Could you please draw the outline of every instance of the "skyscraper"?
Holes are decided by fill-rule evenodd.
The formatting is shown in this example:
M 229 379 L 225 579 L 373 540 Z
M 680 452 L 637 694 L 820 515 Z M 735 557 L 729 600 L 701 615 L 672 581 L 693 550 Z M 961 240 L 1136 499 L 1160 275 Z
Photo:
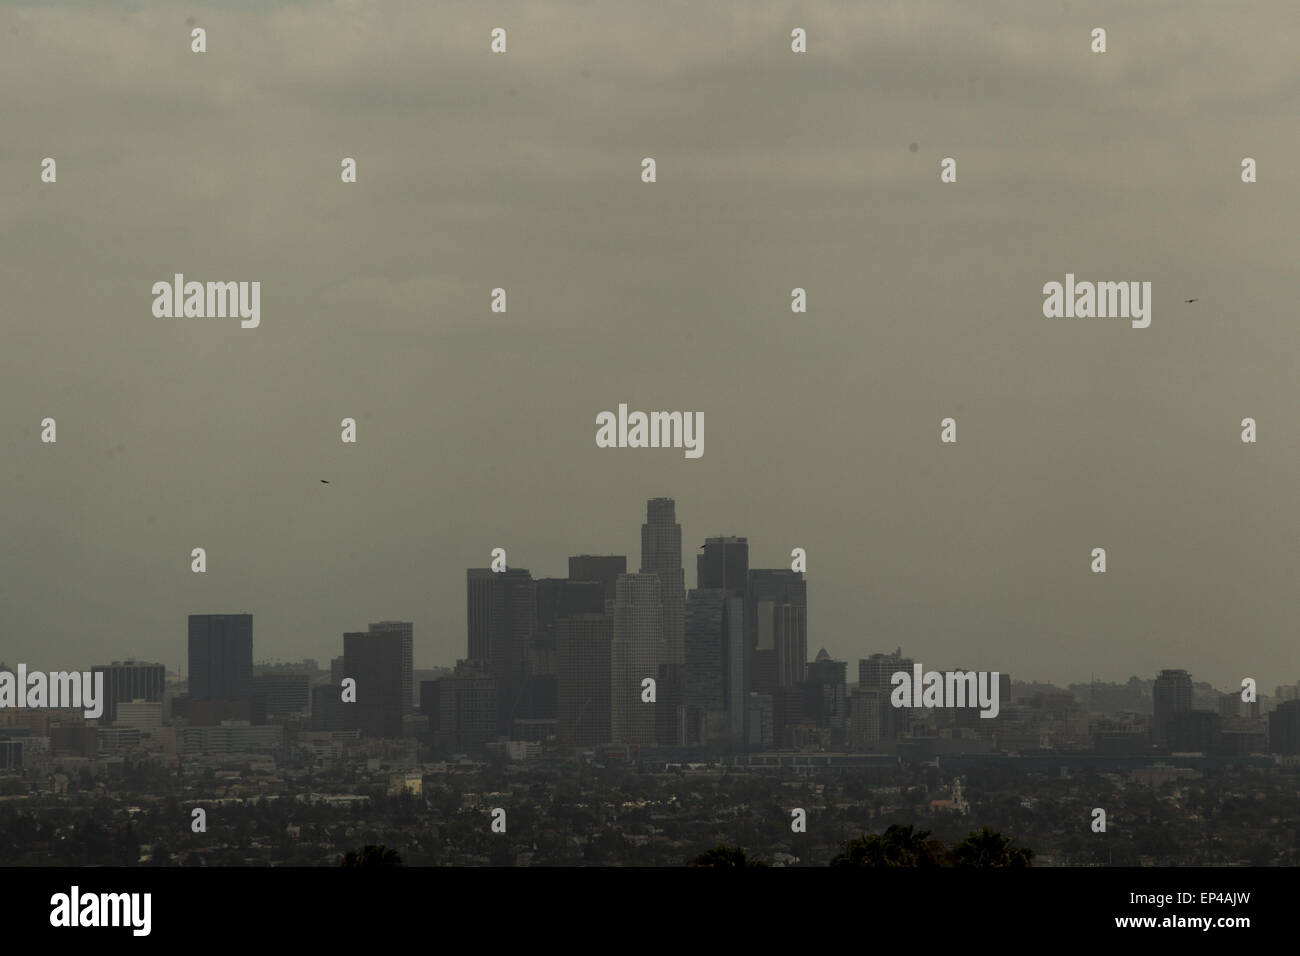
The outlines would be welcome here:
M 92 673 L 104 672 L 104 707 L 101 719 L 106 725 L 116 721 L 118 703 L 126 703 L 136 700 L 163 702 L 165 686 L 165 669 L 163 664 L 134 661 L 115 661 L 108 665 L 99 665 L 92 667 Z
M 653 573 L 660 577 L 665 663 L 680 664 L 684 662 L 684 609 L 685 597 L 684 572 L 681 562 L 681 529 L 675 518 L 675 502 L 670 498 L 654 498 L 647 501 L 647 521 L 642 526 L 642 560 L 641 573 Z
M 847 662 L 832 660 L 824 648 L 818 652 L 815 660 L 807 665 L 807 684 L 810 689 L 807 711 L 817 724 L 830 730 L 833 745 L 842 745 L 845 741 L 845 733 L 848 715 L 848 701 L 846 683 Z
M 748 586 L 748 546 L 746 537 L 707 537 L 697 558 L 697 588 L 702 589 L 721 589 L 729 593 L 744 594 Z
M 786 569 L 752 569 L 748 572 L 746 612 L 750 620 L 748 631 L 752 648 L 760 647 L 759 636 L 760 618 L 757 613 L 757 604 L 766 600 L 775 606 L 785 604 L 807 607 L 807 584 L 802 573 Z M 774 650 L 774 646 L 767 642 L 763 649 Z M 770 620 L 762 620 L 763 626 L 770 626 Z
M 745 616 L 747 634 L 745 676 L 747 690 L 775 697 L 780 684 L 776 632 L 777 615 L 788 626 L 782 637 L 790 646 L 786 647 L 788 665 L 799 653 L 804 655 L 799 671 L 806 662 L 806 615 L 798 611 L 777 611 L 784 607 L 807 608 L 806 583 L 802 573 L 787 569 L 749 569 L 747 577 Z
M 1193 710 L 1193 689 L 1191 676 L 1187 671 L 1179 669 L 1166 669 L 1161 671 L 1154 683 L 1153 692 L 1155 744 L 1165 747 L 1173 742 L 1176 719 L 1174 715 Z
M 360 729 L 364 735 L 388 738 L 402 737 L 402 721 L 410 695 L 402 690 L 405 661 L 409 660 L 406 651 L 409 646 L 409 632 L 404 633 L 399 629 L 372 629 L 367 633 L 356 632 L 343 634 L 345 676 L 356 680 L 356 701 L 345 705 L 346 729 Z
M 665 660 L 661 578 L 656 573 L 622 574 L 617 583 L 611 654 L 611 732 L 614 743 L 654 746 L 657 741 L 656 704 L 642 702 L 643 679 L 648 678 L 658 679 L 660 666 Z
M 563 617 L 557 624 L 557 661 L 559 708 L 557 733 L 561 741 L 572 746 L 589 747 L 611 742 L 611 659 L 613 618 L 605 614 L 588 613 Z
M 712 737 L 726 737 L 728 725 L 724 685 L 726 661 L 725 603 L 727 595 L 723 589 L 697 589 L 689 592 L 685 607 L 685 658 L 684 699 L 687 709 L 687 742 L 691 744 L 704 743 Z
M 781 604 L 772 606 L 773 628 L 773 640 L 776 662 L 776 687 L 789 688 L 795 687 L 804 681 L 807 667 L 807 647 L 806 606 L 793 604 Z
M 189 615 L 188 620 L 188 648 L 190 713 L 191 721 L 197 724 L 216 724 L 225 719 L 251 719 L 251 682 L 253 663 L 251 614 L 230 615 Z
M 1268 725 L 1269 748 L 1272 753 L 1283 755 L 1300 755 L 1300 700 L 1291 699 L 1281 703 L 1269 716 Z
M 458 662 L 452 675 L 439 679 L 437 699 L 440 710 L 435 738 L 442 746 L 467 751 L 477 750 L 496 737 L 500 710 L 496 679 L 491 672 L 476 662 L 463 660 Z
M 402 664 L 401 683 L 403 704 L 402 709 L 403 716 L 410 713 L 414 710 L 413 687 L 413 622 L 383 621 L 369 624 L 369 632 L 373 634 L 394 634 L 399 642 Z
M 892 654 L 873 654 L 868 658 L 859 660 L 859 689 L 881 691 L 877 697 L 871 699 L 879 700 L 881 712 L 878 718 L 879 736 L 886 740 L 893 740 L 899 731 L 907 728 L 911 713 L 909 708 L 893 708 L 890 697 L 893 688 L 892 675 L 898 672 L 913 673 L 914 660 L 902 657 L 900 647 Z M 856 711 L 853 718 L 855 726 L 861 726 L 862 719 Z
M 604 588 L 604 598 L 611 610 L 616 596 L 616 584 L 618 576 L 627 572 L 627 556 L 605 555 L 580 555 L 568 557 L 568 579 L 574 581 L 600 581 Z
M 536 585 L 528 570 L 515 568 L 500 572 L 483 569 L 467 569 L 468 661 L 484 668 L 494 677 L 498 711 L 497 734 L 509 736 L 515 714 L 526 690 L 527 658 L 537 622 Z
M 724 685 L 728 718 L 728 735 L 733 741 L 744 744 L 746 738 L 748 703 L 748 692 L 746 688 L 746 665 L 748 654 L 745 621 L 745 597 L 739 594 L 729 594 L 724 603 L 725 660 Z

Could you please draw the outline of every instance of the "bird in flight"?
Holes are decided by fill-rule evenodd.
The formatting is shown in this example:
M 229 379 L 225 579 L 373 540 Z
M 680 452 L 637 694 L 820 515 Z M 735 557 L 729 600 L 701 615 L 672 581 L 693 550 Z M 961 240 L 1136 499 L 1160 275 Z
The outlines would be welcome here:
M 324 479 L 320 479 L 320 482 L 324 484 L 329 484 L 330 482 Z
M 1193 303 L 1199 300 L 1196 298 L 1184 299 L 1185 303 Z

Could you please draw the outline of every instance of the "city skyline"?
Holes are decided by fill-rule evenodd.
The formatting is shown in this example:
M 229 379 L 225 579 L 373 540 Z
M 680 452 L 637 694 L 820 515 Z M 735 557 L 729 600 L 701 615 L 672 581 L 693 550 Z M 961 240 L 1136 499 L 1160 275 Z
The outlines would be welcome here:
M 461 574 L 504 546 L 511 565 L 558 577 L 572 552 L 636 554 L 639 501 L 674 496 L 686 549 L 720 533 L 748 536 L 753 566 L 779 567 L 801 546 L 819 591 L 811 641 L 848 660 L 865 644 L 1051 679 L 1156 673 L 1171 662 L 1222 685 L 1284 671 L 1292 662 L 1300 540 L 1288 519 L 1300 460 L 1291 257 L 1298 199 L 1288 176 L 1300 146 L 1289 103 L 1295 72 L 1280 0 L 1235 19 L 1214 3 L 1164 11 L 1126 3 L 823 3 L 796 11 L 777 3 L 621 7 L 329 2 L 203 11 L 208 51 L 192 53 L 185 12 L 147 0 L 77 6 L 12 4 L 0 41 L 0 81 L 17 91 L 0 168 L 8 325 L 0 366 L 0 497 L 0 639 L 6 656 L 61 667 L 122 653 L 179 664 L 174 642 L 188 612 L 255 612 L 267 655 L 302 658 L 348 627 L 385 617 L 417 622 L 417 666 L 455 660 L 465 626 Z M 1044 316 L 1043 285 L 1069 277 L 1150 282 L 1149 326 Z M 597 447 L 597 414 L 620 406 L 708 415 L 708 450 Z M 258 321 L 157 318 L 151 286 L 174 277 L 258 283 Z M 490 52 L 489 32 L 509 27 L 509 53 Z M 1089 49 L 1096 25 L 1108 29 L 1108 52 Z M 1239 440 L 1245 416 L 1258 422 L 1257 444 Z M 41 443 L 44 418 L 58 420 L 58 443 Z M 193 548 L 207 549 L 207 573 L 190 572 Z M 807 30 L 808 53 L 791 52 L 793 27 Z M 342 419 L 356 420 L 357 444 L 340 442 Z M 944 418 L 956 419 L 957 444 L 940 443 Z M 40 180 L 45 156 L 58 159 L 57 182 Z M 1091 574 L 1090 551 L 1101 547 L 1109 570 Z M 340 181 L 343 158 L 356 158 L 356 183 Z M 508 312 L 491 311 L 493 289 L 508 291 Z M 1258 162 L 1257 182 L 1242 182 L 1242 158 Z M 655 183 L 639 178 L 645 156 L 658 161 Z M 807 313 L 791 312 L 793 288 L 806 290 Z M 939 179 L 946 156 L 959 166 L 955 183 Z
M 869 643 L 863 641 L 856 644 L 846 641 L 824 640 L 817 636 L 807 636 L 806 641 L 807 660 L 812 661 L 813 648 L 827 649 L 832 659 L 852 662 L 871 654 L 880 652 L 892 644 L 899 646 L 906 644 L 913 649 L 913 656 L 924 659 L 938 656 L 926 651 L 926 643 L 923 639 L 905 641 L 889 637 Z M 700 586 L 700 574 L 705 572 L 705 561 L 710 548 L 738 545 L 742 552 L 742 565 L 749 565 L 749 536 L 737 534 L 731 531 L 700 536 L 700 544 L 692 548 L 687 542 L 693 538 L 684 531 L 679 530 L 683 557 L 678 573 L 693 563 L 696 567 L 695 584 L 682 577 L 686 595 Z M 536 571 L 532 565 L 517 567 L 512 557 L 507 574 L 512 571 L 527 572 L 533 585 L 544 579 L 571 579 L 575 560 L 592 559 L 598 561 L 619 560 L 627 567 L 628 554 L 609 551 L 593 551 L 567 554 L 562 557 L 552 556 L 547 567 L 563 562 L 563 572 L 552 577 Z M 454 668 L 455 662 L 466 658 L 465 636 L 471 624 L 466 614 L 460 633 L 460 648 L 443 657 L 431 660 L 432 652 L 422 646 L 418 639 L 411 641 L 411 667 L 418 670 Z M 1276 686 L 1292 683 L 1291 675 L 1284 673 L 1275 676 L 1244 673 L 1238 677 L 1227 680 L 1216 680 L 1206 674 L 1198 676 L 1198 682 L 1208 683 L 1216 688 L 1238 686 L 1242 677 L 1254 677 L 1263 693 Z M 113 661 L 149 661 L 163 664 L 169 673 L 188 679 L 190 675 L 183 659 L 179 662 L 166 655 L 156 656 L 115 651 L 110 655 Z M 296 652 L 273 652 L 264 648 L 257 658 L 259 663 L 274 661 L 291 661 L 322 657 L 327 660 L 335 655 L 322 652 L 319 645 L 296 646 Z M 1046 676 L 1032 672 L 1032 662 L 1027 661 L 1024 668 L 1015 670 L 1017 674 L 1024 674 L 1026 683 L 1041 683 L 1062 686 L 1081 683 L 1082 674 L 1070 674 Z M 1120 684 L 1133 677 L 1140 677 L 1143 672 L 1133 669 L 1124 674 L 1122 666 L 1113 672 L 1099 666 L 1088 669 L 1089 679 Z M 28 665 L 38 664 L 49 668 L 100 665 L 108 663 L 109 655 L 102 655 L 94 661 L 77 660 L 55 664 L 50 662 L 47 655 L 37 655 L 35 660 L 22 660 Z M 642 561 L 647 553 L 644 549 L 653 536 L 649 525 L 643 522 L 640 526 L 641 550 L 631 550 L 630 554 L 642 554 Z M 971 659 L 980 656 L 959 650 L 956 656 L 973 668 L 979 663 Z M 673 515 L 679 500 L 665 496 L 652 497 L 646 502 L 665 501 L 670 503 Z M 495 578 L 497 574 L 486 568 L 476 569 L 471 567 L 467 569 L 472 576 L 475 572 Z M 403 619 L 399 615 L 379 613 L 378 617 L 384 621 Z M 753 566 L 769 574 L 783 574 L 780 567 L 760 568 Z M 1152 674 L 1168 669 L 1170 661 L 1160 661 Z M 259 615 L 246 609 L 237 612 L 227 611 L 225 615 Z M 752 627 L 752 606 L 747 613 L 746 629 Z M 419 621 L 407 622 L 415 624 L 417 633 L 423 633 Z M 186 613 L 186 619 L 200 616 L 191 611 Z M 1187 656 L 1195 656 L 1189 653 L 1180 661 L 1185 665 Z M 1185 667 L 1196 676 L 1195 668 Z M 711 573 L 722 574 L 720 564 L 717 571 Z M 338 637 L 347 633 L 346 629 L 340 631 Z M 1003 670 L 1012 669 L 1003 662 Z M 16 661 L 18 655 L 9 655 Z M 820 618 L 820 608 L 815 619 Z M 445 641 L 436 642 L 445 645 Z

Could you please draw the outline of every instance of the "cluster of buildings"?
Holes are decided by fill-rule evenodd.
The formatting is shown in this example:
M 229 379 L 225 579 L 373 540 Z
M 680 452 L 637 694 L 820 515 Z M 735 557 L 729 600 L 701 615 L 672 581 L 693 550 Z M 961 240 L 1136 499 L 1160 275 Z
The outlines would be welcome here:
M 1191 677 L 1186 671 L 1165 670 L 1156 678 L 1150 710 L 1099 714 L 1069 691 L 1013 695 L 1010 675 L 999 674 L 1000 710 L 991 721 L 972 708 L 898 708 L 890 702 L 893 674 L 912 673 L 914 662 L 898 649 L 859 660 L 855 685 L 849 684 L 848 662 L 833 660 L 824 650 L 808 660 L 808 585 L 802 570 L 751 567 L 746 537 L 707 537 L 696 556 L 696 587 L 687 590 L 682 559 L 682 532 L 670 497 L 648 500 L 638 570 L 630 573 L 626 555 L 570 556 L 567 578 L 534 578 L 527 569 L 499 567 L 467 570 L 467 653 L 451 670 L 415 671 L 412 622 L 382 621 L 342 635 L 341 653 L 325 669 L 314 662 L 254 665 L 252 614 L 195 614 L 188 619 L 188 676 L 184 683 L 155 662 L 123 661 L 92 668 L 104 674 L 106 706 L 98 721 L 68 710 L 0 710 L 0 770 L 20 768 L 25 758 L 47 753 L 89 757 L 146 751 L 173 757 L 259 752 L 319 759 L 416 753 L 421 742 L 444 754 L 497 751 L 516 759 L 581 752 L 630 760 L 653 747 L 729 756 L 780 751 L 893 755 L 926 759 L 941 755 L 1066 751 L 1099 753 L 1300 754 L 1300 696 L 1283 687 L 1265 709 L 1225 694 L 1216 709 L 1196 708 Z

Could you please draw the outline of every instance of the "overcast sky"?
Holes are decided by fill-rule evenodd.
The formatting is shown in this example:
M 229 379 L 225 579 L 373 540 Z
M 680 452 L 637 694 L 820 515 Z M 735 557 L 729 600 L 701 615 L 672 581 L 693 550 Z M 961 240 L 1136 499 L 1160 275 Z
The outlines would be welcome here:
M 421 3 L 0 3 L 0 441 L 0 660 L 54 669 L 136 656 L 184 669 L 186 614 L 253 612 L 256 659 L 337 656 L 342 634 L 383 618 L 415 621 L 415 666 L 449 665 L 465 654 L 465 568 L 486 566 L 494 546 L 537 576 L 564 576 L 571 553 L 623 553 L 636 571 L 647 497 L 675 497 L 690 588 L 696 549 L 709 534 L 748 535 L 752 567 L 788 567 L 792 547 L 808 550 L 809 649 L 850 660 L 898 646 L 930 668 L 971 667 L 1060 682 L 1184 669 L 1225 689 L 1252 675 L 1266 692 L 1299 679 L 1296 496 L 1300 444 L 1295 303 L 1300 12 L 1294 3 L 835 2 Z M 151 285 L 179 272 L 195 280 L 260 280 L 262 324 L 153 317 Z M 704 453 L 595 447 L 595 415 L 623 402 L 632 409 L 704 412 Z M 1070 272 L 1080 280 L 1152 282 L 1152 322 L 1044 318 L 1042 286 Z M 507 28 L 508 53 L 489 53 L 489 30 Z M 339 182 L 342 157 L 358 160 L 358 183 Z M 793 287 L 808 289 L 808 314 L 791 314 Z M 207 548 L 208 573 L 190 572 L 191 548 Z M 958 444 L 938 441 L 945 416 L 957 418 Z M 193 25 L 207 29 L 207 53 L 189 52 Z M 790 52 L 792 28 L 808 30 L 808 54 Z M 359 423 L 356 446 L 340 442 L 340 419 Z M 488 311 L 495 286 L 508 290 L 508 313 Z M 43 417 L 57 419 L 57 445 L 40 443 Z M 43 157 L 57 159 L 57 184 L 39 182 Z M 1092 548 L 1106 548 L 1108 573 L 1090 573 Z M 957 159 L 957 183 L 939 182 L 942 158 Z M 1258 444 L 1240 442 L 1245 416 L 1258 421 Z M 1245 156 L 1258 160 L 1258 183 L 1240 182 Z M 1108 30 L 1106 54 L 1089 51 L 1095 26 Z M 658 183 L 640 182 L 645 156 L 657 159 Z

